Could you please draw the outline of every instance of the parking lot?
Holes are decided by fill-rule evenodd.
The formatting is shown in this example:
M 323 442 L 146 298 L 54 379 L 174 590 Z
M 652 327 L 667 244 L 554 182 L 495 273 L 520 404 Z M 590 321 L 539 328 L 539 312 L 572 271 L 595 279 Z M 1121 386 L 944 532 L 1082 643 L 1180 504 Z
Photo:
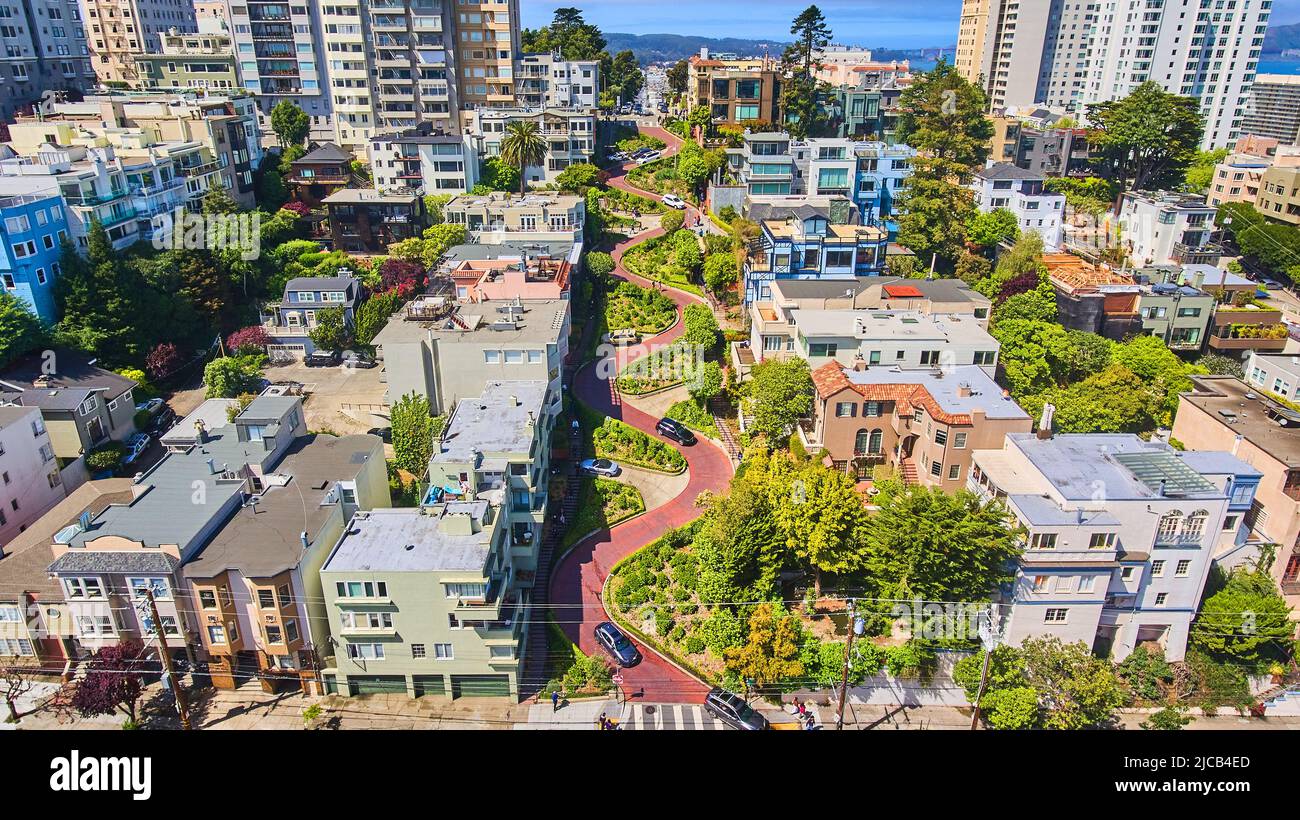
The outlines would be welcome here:
M 385 427 L 389 425 L 387 409 L 384 405 L 385 386 L 382 365 L 367 369 L 345 367 L 338 365 L 323 367 L 308 367 L 298 360 L 290 363 L 269 365 L 262 375 L 271 382 L 297 382 L 304 385 L 304 406 L 308 430 L 339 434 L 362 433 L 375 427 Z

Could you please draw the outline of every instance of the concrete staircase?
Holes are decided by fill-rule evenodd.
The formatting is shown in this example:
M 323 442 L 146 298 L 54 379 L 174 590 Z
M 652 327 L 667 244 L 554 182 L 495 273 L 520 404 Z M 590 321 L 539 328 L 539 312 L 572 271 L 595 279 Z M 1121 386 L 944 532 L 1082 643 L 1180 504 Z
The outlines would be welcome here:
M 721 442 L 733 465 L 739 465 L 741 450 L 736 438 L 736 433 L 732 428 L 731 415 L 732 409 L 724 400 L 716 398 L 709 401 L 709 410 L 719 432 Z
M 900 465 L 900 471 L 902 480 L 905 485 L 912 486 L 919 484 L 919 478 L 916 464 L 913 459 L 907 458 L 901 460 Z

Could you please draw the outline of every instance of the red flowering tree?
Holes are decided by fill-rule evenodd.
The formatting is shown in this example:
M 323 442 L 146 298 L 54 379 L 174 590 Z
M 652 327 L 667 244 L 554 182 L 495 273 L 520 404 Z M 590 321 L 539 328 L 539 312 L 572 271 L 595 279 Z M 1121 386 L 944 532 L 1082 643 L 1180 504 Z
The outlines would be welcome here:
M 288 210 L 300 216 L 306 216 L 311 213 L 310 207 L 304 203 L 296 200 L 288 202 L 282 206 L 282 210 Z
M 226 344 L 228 351 L 234 354 L 244 354 L 261 352 L 273 341 L 267 331 L 261 326 L 255 325 L 242 328 L 232 333 L 227 337 Z
M 145 370 L 155 382 L 165 380 L 182 364 L 180 351 L 175 344 L 169 342 L 156 345 L 145 357 Z
M 380 292 L 399 290 L 412 294 L 425 287 L 427 278 L 426 270 L 420 262 L 390 257 L 384 261 L 380 268 Z
M 145 686 L 144 676 L 153 670 L 153 660 L 144 658 L 144 646 L 137 641 L 127 640 L 116 645 L 101 647 L 87 660 L 85 677 L 78 682 L 70 704 L 82 716 L 110 715 L 119 710 L 134 724 L 137 719 L 137 704 Z
M 1037 288 L 1041 281 L 1039 271 L 1033 270 L 1016 276 L 1003 283 L 997 295 L 997 302 L 1001 303 L 1012 296 L 1031 291 Z

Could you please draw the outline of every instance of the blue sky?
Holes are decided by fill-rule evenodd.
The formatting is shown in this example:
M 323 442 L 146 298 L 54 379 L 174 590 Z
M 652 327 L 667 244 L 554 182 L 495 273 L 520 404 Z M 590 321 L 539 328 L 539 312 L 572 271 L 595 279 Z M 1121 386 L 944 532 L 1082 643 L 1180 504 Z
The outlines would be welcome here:
M 604 30 L 636 34 L 665 33 L 723 37 L 789 40 L 790 21 L 809 4 L 809 0 L 695 0 L 691 3 L 669 2 L 662 0 L 523 0 L 521 4 L 522 24 L 531 29 L 549 22 L 556 7 L 573 6 L 583 9 L 585 18 Z M 818 0 L 837 41 L 867 46 L 916 47 L 951 44 L 955 42 L 961 0 L 926 0 L 912 3 L 905 0 Z
M 535 28 L 549 22 L 556 7 L 575 6 L 583 9 L 586 19 L 607 31 L 638 34 L 663 33 L 783 40 L 789 38 L 789 23 L 811 0 L 693 0 L 689 3 L 660 0 L 522 0 L 522 20 L 524 27 Z M 819 0 L 819 4 L 838 42 L 860 45 L 906 48 L 955 44 L 961 0 Z M 1285 24 L 1300 22 L 1300 0 L 1274 0 L 1272 23 Z

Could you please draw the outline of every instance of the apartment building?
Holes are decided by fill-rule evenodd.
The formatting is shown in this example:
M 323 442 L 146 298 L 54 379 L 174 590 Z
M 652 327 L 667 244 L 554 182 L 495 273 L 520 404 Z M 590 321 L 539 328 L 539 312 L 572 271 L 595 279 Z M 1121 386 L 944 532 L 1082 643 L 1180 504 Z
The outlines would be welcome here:
M 1063 240 L 1065 195 L 1051 192 L 1044 187 L 1045 175 L 1007 163 L 996 163 L 977 172 L 969 187 L 974 191 L 974 201 L 980 213 L 989 213 L 998 209 L 1006 209 L 1013 214 L 1022 233 L 1036 232 L 1042 237 L 1044 248 L 1048 250 L 1059 249 Z
M 0 5 L 0 83 L 0 121 L 7 120 L 19 110 L 42 99 L 46 92 L 81 92 L 95 86 L 96 78 L 88 48 L 87 29 L 78 0 L 10 0 Z
M 568 352 L 570 315 L 568 299 L 460 303 L 450 294 L 419 296 L 391 318 L 373 342 L 382 351 L 388 387 L 385 400 L 390 405 L 411 393 L 428 398 L 432 413 L 447 413 L 459 399 L 480 394 L 490 381 L 542 381 L 555 396 L 559 395 L 563 364 Z
M 1240 133 L 1272 138 L 1283 144 L 1300 144 L 1300 76 L 1280 74 L 1258 74 L 1251 85 Z
M 907 483 L 953 492 L 964 487 L 974 450 L 1000 447 L 1007 433 L 1028 433 L 1033 421 L 982 368 L 971 365 L 942 369 L 906 370 L 891 366 L 870 366 L 860 357 L 849 368 L 837 361 L 827 362 L 812 373 L 816 391 L 811 417 L 802 421 L 797 430 L 809 452 L 827 451 L 835 467 L 864 480 L 872 479 L 876 466 L 890 466 Z
M 164 35 L 172 28 L 180 32 L 194 32 L 198 30 L 194 7 L 190 0 L 80 0 L 88 30 L 87 36 L 92 67 L 101 83 L 123 83 L 134 86 L 139 80 L 135 60 L 138 55 L 160 52 Z
M 1134 266 L 1201 264 L 1215 265 L 1218 261 L 1221 249 L 1210 241 L 1214 231 L 1213 222 L 1216 210 L 1201 197 L 1170 192 L 1124 192 L 1121 196 L 1119 219 L 1123 246 Z
M 327 214 L 329 233 L 327 240 L 332 249 L 362 254 L 387 254 L 389 245 L 422 235 L 427 219 L 423 197 L 413 193 L 385 193 L 372 189 L 343 188 L 323 199 Z
M 728 165 L 748 194 L 752 196 L 785 196 L 799 193 L 795 183 L 795 166 L 791 148 L 792 140 L 787 132 L 752 132 L 745 134 L 740 148 L 726 148 Z
M 552 184 L 560 172 L 572 164 L 593 162 L 598 137 L 596 127 L 597 117 L 595 109 L 568 108 L 550 108 L 534 110 L 514 108 L 478 108 L 466 113 L 468 131 L 480 147 L 479 152 L 482 157 L 497 156 L 508 125 L 513 122 L 530 121 L 535 123 L 547 144 L 546 154 L 540 165 L 526 167 L 524 176 L 527 183 Z
M 261 325 L 274 340 L 268 347 L 268 354 L 274 357 L 300 357 L 317 350 L 308 335 L 317 325 L 318 312 L 332 308 L 342 308 L 345 325 L 351 326 L 355 319 L 355 312 L 365 297 L 361 281 L 349 275 L 330 277 L 297 277 L 287 281 L 281 301 L 265 304 L 261 311 Z
M 64 203 L 70 238 L 79 249 L 85 249 L 89 230 L 93 221 L 99 221 L 104 228 L 113 247 L 120 250 L 134 244 L 140 237 L 140 227 L 127 183 L 125 170 L 110 148 L 59 147 L 50 145 L 32 156 L 0 161 L 0 177 L 21 177 L 21 182 L 6 181 L 5 185 L 23 185 L 30 192 L 58 191 Z
M 233 40 L 224 24 L 211 18 L 206 18 L 198 22 L 199 30 L 195 33 L 186 33 L 172 28 L 161 36 L 161 51 L 135 55 L 135 86 L 142 89 L 215 89 L 229 92 L 242 87 L 237 75 Z
M 62 605 L 63 587 L 47 571 L 52 555 L 51 547 L 55 534 L 74 524 L 84 516 L 96 516 L 112 503 L 128 503 L 132 496 L 130 479 L 121 478 L 86 482 L 75 489 L 20 533 L 7 540 L 0 555 L 0 657 L 6 665 L 36 667 L 46 674 L 67 677 L 71 672 L 71 664 L 81 654 L 75 639 L 77 629 L 70 619 L 60 617 L 62 606 L 44 606 L 51 602 Z
M 368 155 L 375 188 L 387 193 L 412 192 L 423 195 L 459 194 L 471 190 L 479 181 L 479 156 L 470 136 L 437 132 L 427 123 L 403 132 L 373 136 L 368 144 Z
M 332 666 L 323 670 L 327 690 L 346 694 L 391 693 L 458 697 L 489 696 L 518 698 L 529 624 L 530 598 L 546 504 L 548 438 L 553 418 L 546 405 L 560 400 L 542 381 L 488 382 L 480 395 L 460 400 L 429 463 L 430 490 L 419 510 L 381 510 L 355 516 L 320 572 L 336 643 Z
M 837 136 L 877 140 L 890 144 L 894 143 L 899 99 L 910 80 L 907 61 L 899 63 L 861 65 L 841 71 L 846 78 L 842 81 L 830 81 L 833 89 L 824 96 L 824 103 Z M 827 72 L 819 71 L 817 76 L 821 77 Z
M 1246 509 L 1235 515 L 1250 538 L 1238 549 L 1215 558 L 1243 560 L 1257 555 L 1259 543 L 1278 545 L 1270 571 L 1293 610 L 1300 605 L 1300 437 L 1295 429 L 1300 417 L 1293 408 L 1273 398 L 1277 395 L 1291 402 L 1300 383 L 1293 357 L 1254 355 L 1248 363 L 1246 381 L 1226 376 L 1193 376 L 1193 390 L 1181 394 L 1172 434 L 1189 451 L 1226 451 L 1250 465 L 1262 474 L 1257 491 Z
M 1152 268 L 1130 274 L 1116 272 L 1103 265 L 1091 265 L 1069 254 L 1047 254 L 1045 258 L 1051 283 L 1055 291 L 1060 323 L 1068 329 L 1093 333 L 1118 341 L 1138 334 L 1158 336 L 1171 349 L 1187 352 L 1199 351 L 1205 345 L 1217 301 L 1214 295 L 1191 283 L 1179 268 Z
M 1216 165 L 1210 187 L 1206 194 L 1207 204 L 1215 207 L 1230 202 L 1244 202 L 1254 206 L 1259 197 L 1263 175 L 1272 165 L 1272 159 L 1265 157 L 1242 153 L 1239 148 Z
M 0 406 L 0 555 L 11 540 L 24 531 L 66 496 L 67 490 L 62 479 L 58 462 L 40 408 L 22 405 Z
M 0 404 L 34 408 L 40 411 L 54 455 L 61 459 L 73 460 L 110 441 L 123 441 L 136 432 L 133 419 L 135 412 L 133 389 L 138 385 L 135 381 L 94 365 L 94 360 L 80 352 L 56 348 L 47 354 L 29 355 L 0 371 Z
M 474 111 L 492 108 L 510 108 L 518 105 L 514 90 L 516 62 L 520 59 L 520 0 L 455 0 L 455 60 L 462 129 L 478 121 Z M 483 132 L 473 128 L 474 133 Z
M 782 220 L 770 219 L 760 222 L 760 236 L 757 245 L 749 254 L 743 265 L 743 290 L 746 303 L 769 297 L 771 281 L 783 279 L 848 279 L 879 274 L 884 271 L 888 234 L 885 229 L 874 225 L 833 224 L 821 211 L 808 207 L 797 209 L 794 216 Z
M 1263 214 L 1271 219 L 1295 226 L 1300 226 L 1300 160 L 1292 164 L 1284 165 L 1276 164 L 1266 169 L 1260 177 L 1258 193 L 1254 205 Z
M 314 434 L 296 439 L 260 489 L 230 516 L 199 551 L 182 566 L 181 573 L 197 624 L 197 631 L 214 687 L 231 689 L 258 677 L 270 691 L 297 689 L 309 694 L 324 694 L 316 680 L 322 656 L 330 653 L 330 628 L 319 570 L 357 511 L 390 507 L 383 443 L 377 436 Z M 240 417 L 252 421 L 248 409 Z
M 530 108 L 556 107 L 561 108 L 595 108 L 599 106 L 600 86 L 600 60 L 566 61 L 557 53 L 522 54 L 517 69 L 515 92 L 518 105 Z
M 67 216 L 62 198 L 57 187 L 44 187 L 44 182 L 0 176 L 0 279 L 4 292 L 14 295 L 45 323 L 52 325 L 58 320 L 55 289 L 60 272 L 61 238 L 68 235 Z
M 310 118 L 310 140 L 321 141 L 333 139 L 335 134 L 332 99 L 326 80 L 326 55 L 324 34 L 316 7 L 285 0 L 233 0 L 229 5 L 229 24 L 234 43 L 238 74 L 242 87 L 256 98 L 262 135 L 272 135 L 268 116 L 277 103 L 288 100 L 298 105 Z
M 443 207 L 445 222 L 466 225 L 471 243 L 486 245 L 535 242 L 554 243 L 571 243 L 581 248 L 586 215 L 584 197 L 550 192 L 536 192 L 521 196 L 504 192 L 492 192 L 485 195 L 463 195 L 455 197 Z
M 783 121 L 780 112 L 780 101 L 782 76 L 778 60 L 769 57 L 726 60 L 710 58 L 707 48 L 702 48 L 700 55 L 688 58 L 687 110 L 703 105 L 709 109 L 713 122 L 717 124 L 740 125 L 749 122 L 779 123 Z
M 1082 642 L 1099 655 L 1121 661 L 1140 645 L 1154 645 L 1170 660 L 1181 660 L 1213 557 L 1223 542 L 1234 541 L 1260 481 L 1260 471 L 1226 452 L 1183 452 L 1127 434 L 1052 435 L 1010 433 L 1001 448 L 975 451 L 967 487 L 984 499 L 1001 499 L 1016 525 L 1024 530 L 1024 552 L 1010 589 L 1001 592 L 1003 639 L 1014 646 L 1031 637 L 1054 636 L 1065 642 Z
M 1220 7 L 1217 0 L 1184 0 L 1178 3 L 1132 0 L 1103 3 L 1029 3 L 1018 0 L 964 0 L 958 37 L 957 68 L 968 80 L 980 84 L 988 95 L 991 108 L 1044 104 L 1082 115 L 1088 104 L 1123 98 L 1144 82 L 1155 82 L 1171 93 L 1198 98 L 1206 125 L 1202 149 L 1226 146 L 1243 134 L 1248 103 L 1271 10 L 1271 2 Z
M 79 648 L 89 651 L 127 639 L 139 639 L 149 645 L 160 627 L 174 654 L 196 659 L 202 648 L 199 631 L 208 631 L 193 605 L 181 569 L 250 499 L 272 487 L 286 488 L 292 477 L 278 475 L 276 468 L 306 430 L 299 398 L 262 396 L 251 403 L 233 422 L 201 435 L 199 444 L 186 452 L 172 453 L 133 482 L 131 500 L 108 506 L 96 516 L 86 516 L 54 536 L 48 572 L 63 586 L 62 617 L 72 620 Z M 145 590 L 153 590 L 161 623 L 156 625 L 143 603 Z M 292 532 L 296 536 L 302 524 L 296 523 Z

